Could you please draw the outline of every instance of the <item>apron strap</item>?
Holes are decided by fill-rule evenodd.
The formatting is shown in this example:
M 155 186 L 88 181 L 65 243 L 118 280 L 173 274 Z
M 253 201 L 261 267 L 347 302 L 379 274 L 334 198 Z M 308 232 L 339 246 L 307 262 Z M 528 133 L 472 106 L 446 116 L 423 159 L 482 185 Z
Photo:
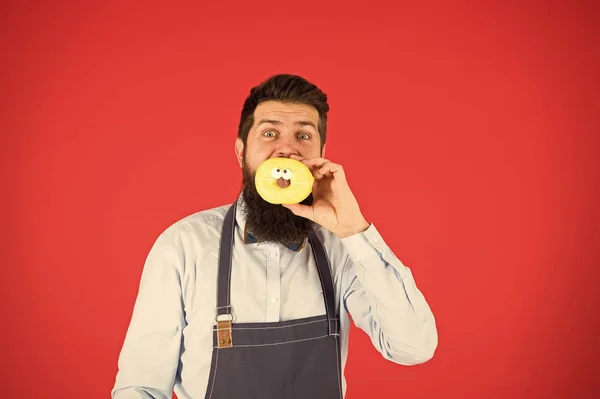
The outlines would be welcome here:
M 217 304 L 217 321 L 230 321 L 233 319 L 230 298 L 230 290 L 232 263 L 232 250 L 234 239 L 235 216 L 237 207 L 237 202 L 236 200 L 227 212 L 225 217 L 220 241 L 218 269 Z M 330 270 L 330 266 L 328 258 L 322 244 L 313 230 L 309 230 L 309 240 L 317 267 L 324 295 L 326 313 L 329 325 L 329 334 L 338 334 L 338 325 L 335 308 L 335 299 L 333 283 Z
M 335 299 L 334 288 L 330 268 L 330 264 L 325 249 L 314 231 L 311 229 L 309 232 L 309 239 L 314 257 L 317 267 L 324 295 L 326 312 L 329 326 L 329 334 L 338 334 L 336 313 L 335 308 Z
M 234 237 L 235 214 L 237 206 L 237 200 L 229 209 L 225 217 L 220 240 L 218 271 L 217 302 L 217 320 L 219 320 L 219 316 L 231 315 L 230 294 L 230 283 L 232 263 L 232 249 Z

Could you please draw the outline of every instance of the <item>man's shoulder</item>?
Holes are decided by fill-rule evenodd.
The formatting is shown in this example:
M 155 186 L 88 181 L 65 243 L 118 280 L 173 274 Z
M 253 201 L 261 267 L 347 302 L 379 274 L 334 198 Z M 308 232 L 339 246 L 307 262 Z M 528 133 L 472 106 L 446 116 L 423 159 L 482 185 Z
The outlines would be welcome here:
M 169 228 L 177 229 L 187 225 L 201 224 L 199 225 L 209 224 L 220 223 L 222 224 L 227 212 L 232 205 L 232 203 L 228 203 L 214 207 L 201 210 L 183 217 L 173 223 Z
M 201 210 L 185 216 L 168 225 L 160 235 L 178 236 L 179 238 L 190 237 L 206 239 L 220 237 L 221 231 L 226 213 L 234 203 L 229 203 Z

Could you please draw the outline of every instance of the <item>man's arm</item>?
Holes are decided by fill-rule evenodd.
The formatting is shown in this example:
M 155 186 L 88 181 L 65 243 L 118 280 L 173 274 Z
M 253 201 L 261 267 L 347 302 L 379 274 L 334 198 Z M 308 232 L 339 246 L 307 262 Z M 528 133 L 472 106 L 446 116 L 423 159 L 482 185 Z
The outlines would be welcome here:
M 340 238 L 349 252 L 343 272 L 342 279 L 343 299 L 346 308 L 354 320 L 356 325 L 369 334 L 373 343 L 385 358 L 406 365 L 425 362 L 432 357 L 437 346 L 437 331 L 433 315 L 423 296 L 416 286 L 409 269 L 401 263 L 387 246 L 373 225 L 367 222 L 349 185 L 343 167 L 326 159 L 318 157 L 309 159 L 293 154 L 289 157 L 303 162 L 311 171 L 315 179 L 312 192 L 314 199 L 312 205 L 294 204 L 282 204 L 296 215 L 304 217 L 322 226 Z
M 132 316 L 118 361 L 118 371 L 114 387 L 111 393 L 113 399 L 171 399 L 174 381 L 179 361 L 182 332 L 185 323 L 180 280 L 182 263 L 181 247 L 170 231 L 166 231 L 157 238 L 146 259 Z
M 403 265 L 386 244 L 372 223 L 367 230 L 341 239 L 349 254 L 342 275 L 343 302 L 346 309 L 350 314 L 355 324 L 369 335 L 373 344 L 386 359 L 405 365 L 413 365 L 423 363 L 431 359 L 437 347 L 438 337 L 434 316 L 423 295 L 417 287 L 409 268 Z

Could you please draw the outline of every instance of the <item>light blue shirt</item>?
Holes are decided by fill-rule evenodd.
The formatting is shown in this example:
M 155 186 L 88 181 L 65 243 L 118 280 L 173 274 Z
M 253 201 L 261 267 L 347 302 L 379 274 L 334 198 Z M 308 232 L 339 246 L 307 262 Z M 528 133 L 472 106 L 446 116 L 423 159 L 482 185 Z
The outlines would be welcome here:
M 167 227 L 156 239 L 146 259 L 132 316 L 118 361 L 118 371 L 112 394 L 113 399 L 171 398 L 173 390 L 180 399 L 200 399 L 205 397 L 213 347 L 213 327 L 215 323 L 218 258 L 219 243 L 225 215 L 231 203 L 190 215 Z M 318 225 L 315 230 L 329 257 L 336 298 L 336 307 L 340 308 L 341 329 L 340 334 L 342 371 L 347 359 L 350 320 L 370 337 L 372 343 L 385 359 L 404 365 L 420 364 L 432 358 L 439 341 L 434 317 L 424 297 L 416 285 L 410 269 L 397 258 L 372 223 L 366 231 L 341 239 Z M 262 243 L 244 243 L 245 220 L 238 205 L 232 254 L 231 303 L 235 322 L 274 322 L 325 314 L 324 298 L 315 262 L 308 240 L 297 253 L 282 244 Z M 342 374 L 342 388 L 345 396 L 346 381 Z

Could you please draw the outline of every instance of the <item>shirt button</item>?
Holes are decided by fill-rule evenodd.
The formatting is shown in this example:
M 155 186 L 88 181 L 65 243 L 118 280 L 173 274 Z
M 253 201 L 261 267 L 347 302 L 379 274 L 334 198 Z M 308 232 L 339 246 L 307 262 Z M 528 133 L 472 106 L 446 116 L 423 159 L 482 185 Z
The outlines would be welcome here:
M 271 303 L 274 304 L 277 302 L 277 298 L 276 297 L 272 297 L 270 300 Z
M 270 252 L 269 255 L 272 259 L 273 258 L 277 256 L 276 252 Z

